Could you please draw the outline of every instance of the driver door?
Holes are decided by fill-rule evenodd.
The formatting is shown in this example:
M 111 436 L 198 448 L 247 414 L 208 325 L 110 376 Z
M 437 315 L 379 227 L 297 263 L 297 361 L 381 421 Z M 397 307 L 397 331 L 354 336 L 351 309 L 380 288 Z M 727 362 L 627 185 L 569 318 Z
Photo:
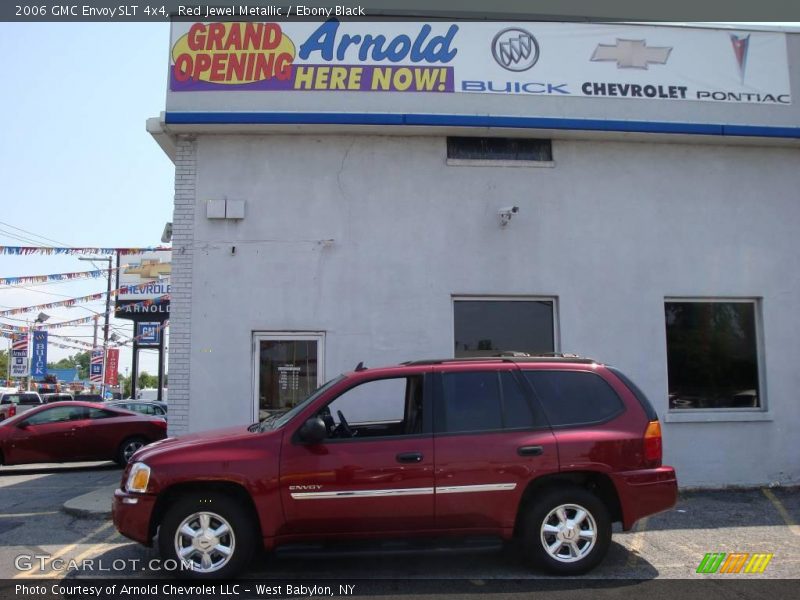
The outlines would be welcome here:
M 281 493 L 287 521 L 285 533 L 299 536 L 384 534 L 395 532 L 399 534 L 434 528 L 434 466 L 429 377 L 423 371 L 409 376 L 365 380 L 342 393 L 318 413 L 328 425 L 328 437 L 319 444 L 305 444 L 296 436 L 302 422 L 286 433 L 281 456 Z
M 86 409 L 81 406 L 56 406 L 35 412 L 20 422 L 25 424 L 24 428 L 18 426 L 14 428 L 12 441 L 8 448 L 9 463 L 20 464 L 43 462 L 68 462 L 78 458 L 79 449 L 74 434 L 75 423 L 84 417 Z

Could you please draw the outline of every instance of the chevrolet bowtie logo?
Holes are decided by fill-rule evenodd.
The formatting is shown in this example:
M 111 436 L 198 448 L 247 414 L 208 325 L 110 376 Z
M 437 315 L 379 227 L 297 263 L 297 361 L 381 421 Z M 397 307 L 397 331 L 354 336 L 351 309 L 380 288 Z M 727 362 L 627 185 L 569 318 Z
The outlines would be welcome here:
M 666 64 L 673 47 L 648 47 L 645 40 L 631 40 L 617 39 L 615 45 L 598 44 L 590 60 L 595 62 L 602 61 L 615 61 L 620 69 L 634 68 L 641 69 L 648 69 L 649 64 Z

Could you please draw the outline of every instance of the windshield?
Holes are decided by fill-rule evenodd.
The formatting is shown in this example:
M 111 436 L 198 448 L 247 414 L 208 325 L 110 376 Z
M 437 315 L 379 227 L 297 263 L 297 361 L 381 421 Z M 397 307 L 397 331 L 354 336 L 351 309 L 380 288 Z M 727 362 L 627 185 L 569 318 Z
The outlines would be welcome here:
M 345 375 L 342 375 L 330 380 L 323 385 L 312 392 L 309 396 L 287 411 L 276 413 L 260 422 L 259 431 L 265 431 L 269 429 L 276 429 L 281 427 L 287 423 L 306 407 L 311 402 L 312 402 L 328 389 L 343 379 Z

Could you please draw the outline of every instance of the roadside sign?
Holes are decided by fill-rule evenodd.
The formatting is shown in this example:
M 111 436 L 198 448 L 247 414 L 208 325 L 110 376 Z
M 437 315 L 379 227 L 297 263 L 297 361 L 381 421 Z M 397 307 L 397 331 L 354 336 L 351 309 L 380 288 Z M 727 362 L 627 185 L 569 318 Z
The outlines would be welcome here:
M 28 377 L 28 361 L 27 357 L 23 357 L 11 356 L 11 377 L 17 378 L 24 377 Z
M 137 336 L 139 346 L 158 345 L 160 340 L 160 322 L 138 322 L 136 325 L 136 338 Z
M 31 375 L 34 377 L 44 377 L 47 373 L 47 359 L 48 331 L 33 331 L 33 341 L 31 361 Z
M 105 385 L 117 386 L 118 382 L 118 373 L 119 349 L 113 348 L 107 350 L 107 357 L 105 377 Z
M 103 359 L 103 352 L 102 348 L 97 348 L 92 350 L 91 354 L 90 371 L 90 382 L 99 384 L 102 383 Z
M 27 357 L 28 353 L 28 334 L 17 334 L 13 336 L 12 343 L 12 357 Z

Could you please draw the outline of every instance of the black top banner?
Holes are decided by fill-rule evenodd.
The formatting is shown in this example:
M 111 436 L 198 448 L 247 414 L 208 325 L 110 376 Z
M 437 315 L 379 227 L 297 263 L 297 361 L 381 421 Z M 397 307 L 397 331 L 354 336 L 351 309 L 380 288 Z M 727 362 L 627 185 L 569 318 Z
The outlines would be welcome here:
M 643 2 L 639 0 L 495 0 L 488 2 L 481 0 L 366 0 L 362 2 L 310 0 L 302 4 L 258 0 L 198 2 L 190 0 L 157 0 L 150 2 L 99 0 L 77 3 L 61 0 L 12 0 L 0 3 L 0 20 L 7 22 L 160 22 L 177 19 L 218 21 L 233 20 L 282 20 L 293 19 L 324 20 L 329 18 L 348 19 L 367 19 L 402 18 L 406 20 L 439 18 L 460 19 L 547 21 L 592 21 L 695 22 L 747 22 L 797 25 L 800 21 L 800 3 L 783 0 L 708 0 L 700 3 L 695 0 L 671 0 L 667 2 Z

